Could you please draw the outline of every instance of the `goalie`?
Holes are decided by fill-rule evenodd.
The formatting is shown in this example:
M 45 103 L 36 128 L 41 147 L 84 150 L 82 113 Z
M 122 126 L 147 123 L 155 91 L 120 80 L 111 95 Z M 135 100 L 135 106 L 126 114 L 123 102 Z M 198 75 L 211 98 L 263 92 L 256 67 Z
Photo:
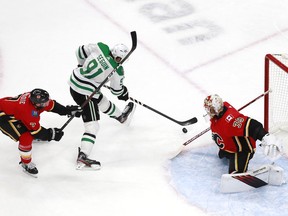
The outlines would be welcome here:
M 239 112 L 227 102 L 223 102 L 222 98 L 217 93 L 206 97 L 204 101 L 204 107 L 210 118 L 210 126 L 212 133 L 212 137 L 219 148 L 219 152 L 218 155 L 220 159 L 225 158 L 229 159 L 229 174 L 239 173 L 243 173 L 247 171 L 249 162 L 252 159 L 256 149 L 256 140 L 261 140 L 264 154 L 269 157 L 273 161 L 278 159 L 283 151 L 282 143 L 273 135 L 268 133 L 263 127 L 261 123 L 254 119 L 244 115 Z

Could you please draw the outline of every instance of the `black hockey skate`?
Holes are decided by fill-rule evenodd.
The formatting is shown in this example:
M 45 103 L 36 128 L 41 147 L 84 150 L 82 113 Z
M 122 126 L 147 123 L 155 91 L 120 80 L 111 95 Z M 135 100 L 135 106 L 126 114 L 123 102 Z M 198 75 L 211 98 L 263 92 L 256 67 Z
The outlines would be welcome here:
M 129 116 L 131 117 L 133 114 L 135 110 L 136 106 L 133 102 L 129 102 L 124 109 L 122 113 L 119 117 L 113 117 L 121 123 L 124 124 L 122 123 L 126 122 Z
M 93 170 L 97 170 L 101 169 L 101 163 L 99 161 L 93 160 L 88 158 L 86 154 L 80 151 L 80 147 L 78 150 L 79 151 L 77 160 L 77 164 L 76 169 L 78 170 L 89 169 Z
M 23 163 L 24 162 L 19 162 L 19 163 L 23 169 L 23 173 L 24 172 L 29 175 L 33 177 L 37 178 L 38 170 L 39 169 L 37 169 L 35 164 L 31 162 L 27 164 Z

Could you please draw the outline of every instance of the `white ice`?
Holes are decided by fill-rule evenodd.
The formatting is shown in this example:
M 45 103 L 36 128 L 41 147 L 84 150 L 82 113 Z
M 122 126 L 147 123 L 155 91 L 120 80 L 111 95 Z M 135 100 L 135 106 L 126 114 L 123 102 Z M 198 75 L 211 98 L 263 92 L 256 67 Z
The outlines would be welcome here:
M 101 128 L 91 157 L 101 161 L 103 168 L 96 172 L 83 172 L 75 170 L 75 162 L 83 128 L 80 119 L 74 119 L 65 130 L 65 135 L 60 142 L 35 143 L 33 147 L 33 159 L 39 170 L 38 180 L 23 174 L 18 164 L 19 158 L 17 144 L 4 135 L 0 135 L 0 214 L 16 216 L 20 214 L 73 216 L 83 214 L 107 216 L 118 215 L 124 216 L 145 215 L 240 215 L 254 215 L 254 212 L 245 211 L 244 198 L 223 207 L 223 211 L 213 211 L 220 200 L 207 200 L 203 206 L 194 204 L 184 195 L 190 192 L 183 184 L 175 188 L 175 180 L 183 178 L 188 179 L 189 184 L 193 183 L 193 175 L 189 183 L 190 167 L 182 164 L 191 164 L 186 155 L 195 152 L 195 148 L 212 148 L 213 144 L 208 133 L 191 143 L 177 159 L 180 164 L 178 173 L 171 173 L 171 158 L 183 143 L 209 126 L 202 116 L 204 112 L 202 106 L 203 100 L 207 94 L 217 93 L 236 107 L 240 107 L 263 92 L 264 56 L 268 53 L 287 53 L 288 29 L 287 19 L 288 5 L 285 0 L 270 1 L 266 0 L 242 1 L 221 0 L 217 1 L 207 0 L 200 1 L 190 0 L 57 0 L 0 0 L 0 97 L 11 96 L 39 87 L 48 90 L 52 98 L 65 105 L 74 103 L 70 95 L 67 81 L 72 70 L 76 65 L 75 50 L 79 45 L 101 41 L 112 46 L 117 43 L 124 43 L 130 46 L 129 32 L 136 29 L 138 36 L 138 48 L 124 65 L 126 72 L 125 84 L 129 89 L 131 96 L 164 113 L 178 120 L 184 120 L 197 116 L 199 123 L 187 127 L 189 133 L 183 134 L 179 125 L 139 105 L 130 126 L 125 128 L 102 114 L 100 123 Z M 44 113 L 41 120 L 43 127 L 61 127 L 68 119 L 51 113 Z M 263 122 L 263 100 L 259 100 L 245 109 L 244 113 Z M 104 93 L 122 108 L 126 105 L 103 89 Z M 195 188 L 193 192 L 197 194 L 206 190 L 200 183 L 199 188 Z M 216 166 L 208 161 L 206 165 L 207 172 Z M 287 195 L 280 193 L 280 199 L 288 201 Z M 204 193 L 198 198 L 210 196 Z M 261 197 L 261 191 L 254 196 Z

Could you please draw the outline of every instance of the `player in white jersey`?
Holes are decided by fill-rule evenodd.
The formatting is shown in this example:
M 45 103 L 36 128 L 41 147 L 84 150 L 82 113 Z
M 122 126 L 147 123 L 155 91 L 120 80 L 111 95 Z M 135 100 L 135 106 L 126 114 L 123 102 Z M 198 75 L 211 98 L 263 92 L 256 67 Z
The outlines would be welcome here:
M 119 100 L 127 101 L 129 98 L 127 87 L 123 85 L 124 73 L 123 67 L 118 65 L 127 54 L 129 49 L 123 44 L 118 44 L 111 49 L 105 44 L 100 42 L 96 44 L 81 45 L 77 50 L 76 54 L 78 62 L 78 67 L 73 70 L 69 82 L 71 95 L 76 103 L 81 106 L 84 102 L 106 78 L 116 67 L 116 70 L 110 78 L 109 80 L 112 94 L 116 95 Z M 88 103 L 83 108 L 82 118 L 84 123 L 85 130 L 82 137 L 77 160 L 77 169 L 88 168 L 100 169 L 101 165 L 99 161 L 93 160 L 88 158 L 94 145 L 99 128 L 99 118 L 100 120 L 99 110 L 122 123 L 124 123 L 135 108 L 134 103 L 129 102 L 122 113 L 115 104 L 110 101 L 99 90 Z

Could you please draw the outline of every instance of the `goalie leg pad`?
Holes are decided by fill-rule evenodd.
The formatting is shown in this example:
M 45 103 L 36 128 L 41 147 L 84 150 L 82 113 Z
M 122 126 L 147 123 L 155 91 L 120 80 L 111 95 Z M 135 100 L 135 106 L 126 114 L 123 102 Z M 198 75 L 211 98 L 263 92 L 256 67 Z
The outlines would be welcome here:
M 285 183 L 284 175 L 284 171 L 281 167 L 273 165 L 264 165 L 259 168 L 255 170 L 246 172 L 247 173 L 231 174 L 223 174 L 221 178 L 221 186 L 220 191 L 223 193 L 231 193 L 247 191 L 260 187 L 264 186 L 268 184 L 270 185 L 279 186 Z
M 252 172 L 241 173 L 233 174 L 223 174 L 221 178 L 220 192 L 224 193 L 235 193 L 239 192 L 248 191 L 268 184 L 269 174 L 269 169 L 271 169 L 267 166 L 264 166 Z

